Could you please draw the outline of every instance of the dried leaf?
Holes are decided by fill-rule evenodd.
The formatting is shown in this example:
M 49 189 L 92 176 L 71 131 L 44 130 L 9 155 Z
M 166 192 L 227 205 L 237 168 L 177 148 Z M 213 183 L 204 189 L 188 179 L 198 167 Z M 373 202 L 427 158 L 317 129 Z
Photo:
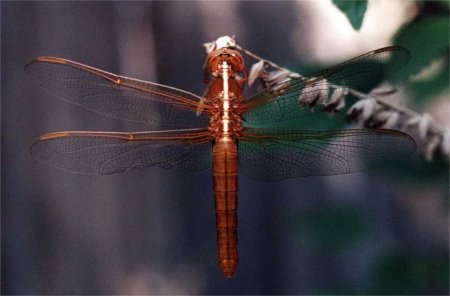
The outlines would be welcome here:
M 324 111 L 327 112 L 338 112 L 343 108 L 345 107 L 345 97 L 348 93 L 348 89 L 344 87 L 336 87 L 338 88 L 334 88 L 334 90 L 330 98 L 330 99 L 325 105 Z
M 444 155 L 448 158 L 450 154 L 450 136 L 448 132 L 447 132 L 443 134 L 442 137 L 440 148 L 441 151 L 443 155 Z
M 329 100 L 329 84 L 327 80 L 325 79 L 320 79 L 320 80 L 316 82 L 318 86 L 318 99 L 317 104 L 325 106 L 328 104 Z
M 358 119 L 359 115 L 361 115 L 362 122 L 370 118 L 373 114 L 376 108 L 375 108 L 377 103 L 376 100 L 371 97 L 368 97 L 368 98 L 360 100 L 357 102 L 352 106 L 350 108 L 347 113 L 347 117 L 351 119 Z
M 311 84 L 312 85 L 306 85 L 303 89 L 298 98 L 298 101 L 302 106 L 311 104 L 315 99 L 316 97 L 316 86 Z
M 252 65 L 248 78 L 248 85 L 252 85 L 256 79 L 261 77 L 265 70 L 265 65 L 263 61 L 262 60 Z
M 391 129 L 395 127 L 399 121 L 400 116 L 398 112 L 394 111 L 390 111 L 390 113 L 387 119 L 382 126 L 382 128 Z
M 262 77 L 265 82 L 272 86 L 278 84 L 286 82 L 290 80 L 290 72 L 286 70 L 282 69 L 284 70 L 278 70 L 269 72 L 267 75 L 263 75 Z
M 417 126 L 421 120 L 422 116 L 416 116 L 411 118 L 406 122 L 406 126 L 410 127 Z
M 283 69 L 284 70 L 271 71 L 273 72 L 265 73 L 261 74 L 261 78 L 264 82 L 266 86 L 266 88 L 275 93 L 281 88 L 284 87 L 285 83 L 290 81 L 291 79 L 291 72 L 288 71 Z
M 321 79 L 308 84 L 303 88 L 302 92 L 299 97 L 299 103 L 302 105 L 308 105 L 312 107 L 318 105 L 326 106 L 329 102 L 328 98 L 329 94 L 329 88 L 327 80 Z
M 391 110 L 381 110 L 383 111 L 378 111 L 373 113 L 373 115 L 368 118 L 369 119 L 364 120 L 364 126 L 371 129 L 379 128 L 383 127 L 390 117 L 392 112 Z
M 440 143 L 442 139 L 439 135 L 436 134 L 431 137 L 431 138 L 426 144 L 424 150 L 423 149 L 423 154 L 426 160 L 431 161 L 437 153 L 438 148 L 439 150 Z
M 421 118 L 418 124 L 419 135 L 422 140 L 425 139 L 428 133 L 430 122 L 430 117 L 428 113 L 423 113 L 425 114 L 422 114 Z
M 375 112 L 377 103 L 376 100 L 371 97 L 366 99 L 360 100 L 363 102 L 362 119 L 365 120 L 372 116 L 373 113 Z

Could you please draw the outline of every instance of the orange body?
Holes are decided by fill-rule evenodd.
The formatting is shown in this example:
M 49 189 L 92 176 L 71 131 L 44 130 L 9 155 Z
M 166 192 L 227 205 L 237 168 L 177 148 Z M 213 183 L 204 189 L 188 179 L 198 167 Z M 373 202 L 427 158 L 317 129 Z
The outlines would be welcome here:
M 242 129 L 240 115 L 237 111 L 239 104 L 242 100 L 242 78 L 237 77 L 244 69 L 243 59 L 237 51 L 226 49 L 211 52 L 208 56 L 206 66 L 207 74 L 211 75 L 212 79 L 209 83 L 206 99 L 210 105 L 214 106 L 215 112 L 211 114 L 209 128 L 216 135 L 213 150 L 213 167 L 214 189 L 219 263 L 224 275 L 229 278 L 235 273 L 238 261 L 237 240 L 237 205 L 238 175 L 238 158 L 236 140 L 236 136 Z
M 215 142 L 213 150 L 213 168 L 214 190 L 216 217 L 217 237 L 219 256 L 219 263 L 224 275 L 228 277 L 233 275 L 236 270 L 238 260 L 237 243 L 237 188 L 238 184 L 237 175 L 238 166 L 237 153 L 237 147 L 235 142 L 228 137 L 221 137 Z

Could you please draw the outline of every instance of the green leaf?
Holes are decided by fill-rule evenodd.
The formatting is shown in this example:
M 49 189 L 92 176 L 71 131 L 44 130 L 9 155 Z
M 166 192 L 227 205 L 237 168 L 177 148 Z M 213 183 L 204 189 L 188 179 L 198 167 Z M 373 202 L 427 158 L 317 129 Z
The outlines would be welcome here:
M 332 207 L 318 208 L 305 213 L 292 212 L 290 215 L 296 226 L 294 230 L 302 240 L 314 246 L 326 247 L 335 249 L 344 248 L 357 245 L 370 231 L 369 226 L 365 220 L 363 215 L 356 209 L 349 207 L 336 206 Z
M 449 52 L 449 21 L 448 17 L 435 17 L 416 21 L 401 29 L 394 38 L 394 44 L 405 47 L 411 51 L 411 61 L 393 77 L 392 82 L 397 83 L 397 84 L 405 81 L 410 78 L 411 75 L 419 73 L 424 68 L 430 64 L 434 60 Z
M 450 7 L 450 1 L 448 0 L 440 0 L 438 1 L 439 5 L 440 5 L 444 8 L 445 8 L 449 9 Z
M 445 60 L 445 66 L 431 79 L 422 81 L 418 81 L 412 82 L 408 85 L 407 90 L 410 95 L 410 98 L 413 99 L 413 102 L 418 109 L 423 109 L 427 103 L 437 95 L 438 95 L 444 91 L 449 89 L 449 73 L 448 60 Z
M 333 2 L 341 11 L 345 13 L 350 22 L 352 26 L 355 30 L 359 30 L 362 24 L 366 10 L 367 10 L 367 1 L 365 0 L 356 0 L 352 1 L 340 0 L 333 0 Z
M 391 177 L 398 181 L 409 182 L 416 184 L 422 182 L 428 184 L 439 179 L 449 180 L 449 165 L 443 159 L 436 159 L 432 163 L 417 155 L 395 161 L 391 161 L 388 167 L 383 168 L 383 174 L 392 174 Z
M 449 193 L 449 165 L 445 160 L 437 158 L 437 159 L 430 162 L 418 155 L 416 155 L 408 158 L 393 160 L 387 166 L 380 168 L 380 171 L 386 178 L 404 186 L 411 188 L 415 186 L 419 188 L 426 186 L 434 188 L 441 195 L 444 202 L 448 203 L 450 191 Z
M 373 291 L 368 291 L 368 294 L 378 294 L 417 295 L 447 295 L 449 286 L 448 279 L 449 274 L 448 255 L 447 251 L 434 251 L 418 255 L 410 251 L 404 249 L 392 251 L 379 258 L 376 263 L 374 272 Z

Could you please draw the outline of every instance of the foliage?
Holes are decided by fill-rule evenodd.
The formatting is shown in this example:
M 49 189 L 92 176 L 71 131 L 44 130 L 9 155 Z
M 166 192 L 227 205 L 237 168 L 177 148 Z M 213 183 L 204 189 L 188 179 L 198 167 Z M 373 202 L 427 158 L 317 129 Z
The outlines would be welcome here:
M 415 81 L 411 82 L 408 88 L 408 92 L 413 102 L 417 107 L 422 108 L 428 103 L 432 102 L 433 98 L 448 89 L 450 76 L 449 75 L 449 67 L 445 65 L 448 64 L 448 56 L 443 60 L 441 61 L 443 66 L 439 71 L 434 78 L 425 80 Z
M 338 249 L 344 249 L 356 245 L 369 234 L 370 230 L 367 222 L 360 212 L 350 207 L 339 206 L 329 207 L 315 209 L 305 213 L 293 213 L 291 221 L 295 221 L 295 233 L 307 243 L 315 247 Z
M 403 26 L 393 38 L 392 43 L 403 47 L 409 50 L 411 54 L 411 60 L 394 75 L 386 77 L 389 81 L 395 85 L 404 87 L 414 107 L 422 109 L 442 94 L 448 93 L 449 87 L 449 1 L 417 1 L 419 13 L 413 21 Z M 429 160 L 436 156 L 440 156 L 448 163 L 449 157 L 448 140 L 449 136 L 446 128 L 431 120 L 429 125 L 427 115 L 423 116 L 424 111 L 419 112 L 409 111 L 402 107 L 394 108 L 392 103 L 388 106 L 384 105 L 384 108 L 392 108 L 391 112 L 384 114 L 379 114 L 388 122 L 398 122 L 398 127 L 393 126 L 388 128 L 408 128 L 406 132 L 418 133 L 415 129 L 419 128 L 420 138 L 418 144 L 420 152 Z M 337 6 L 345 12 L 350 21 L 356 17 L 356 11 L 353 7 L 359 1 L 333 1 Z M 403 113 L 403 118 L 394 118 Z
M 371 288 L 370 294 L 388 294 L 409 295 L 420 294 L 418 295 L 447 294 L 449 287 L 448 279 L 449 275 L 448 255 L 447 251 L 433 252 L 419 256 L 411 251 L 405 250 L 393 250 L 378 258 L 373 274 L 374 278 L 374 284 Z
M 390 81 L 397 84 L 404 83 L 408 83 L 407 90 L 417 107 L 424 107 L 424 103 L 429 103 L 436 95 L 442 92 L 448 91 L 449 82 L 449 20 L 448 16 L 449 10 L 449 1 L 444 0 L 442 1 L 422 1 L 421 13 L 410 23 L 401 28 L 397 33 L 393 39 L 393 44 L 405 47 L 411 52 L 411 61 L 396 75 Z M 367 1 L 347 1 L 333 0 L 333 2 L 340 10 L 344 12 L 355 29 L 359 29 L 363 20 L 364 14 L 367 8 Z M 434 61 L 442 65 L 428 76 L 423 79 L 411 79 L 412 76 L 425 72 Z
M 448 40 L 449 32 L 449 21 L 448 17 L 436 17 L 434 18 L 420 19 L 402 28 L 396 35 L 393 40 L 394 44 L 402 46 L 409 49 L 411 53 L 411 60 L 401 71 L 401 76 L 396 78 L 402 81 L 407 80 L 411 75 L 416 74 L 426 67 L 435 59 L 440 57 L 448 52 L 449 46 Z
M 410 79 L 410 83 L 408 89 L 412 99 L 421 106 L 428 102 L 437 94 L 448 89 L 449 69 L 448 65 L 449 61 L 449 17 L 437 16 L 423 19 L 419 19 L 404 27 L 398 32 L 394 38 L 394 43 L 407 48 L 411 51 L 411 62 L 402 69 L 395 78 L 394 82 L 404 82 Z M 430 69 L 433 62 L 440 64 L 434 72 L 432 68 L 427 78 L 426 71 Z M 426 72 L 420 76 L 426 76 L 421 79 L 411 79 L 412 75 L 420 74 Z
M 409 159 L 400 159 L 393 161 L 392 159 L 388 167 L 382 168 L 384 174 L 399 182 L 416 184 L 425 183 L 429 185 L 433 184 L 437 188 L 444 188 L 446 193 L 445 195 L 448 199 L 448 192 L 449 188 L 442 185 L 448 182 L 449 175 L 448 164 L 442 160 L 438 159 L 431 164 L 423 158 L 417 157 L 412 157 Z
M 419 13 L 413 21 L 405 25 L 395 34 L 392 43 L 406 48 L 411 52 L 411 60 L 399 73 L 390 78 L 391 83 L 405 87 L 408 95 L 415 107 L 423 109 L 440 95 L 449 92 L 449 1 L 421 1 Z M 437 252 L 431 251 L 427 254 L 417 254 L 410 250 L 398 250 L 385 252 L 376 260 L 372 274 L 373 281 L 365 292 L 369 294 L 447 294 L 449 287 L 449 281 L 448 248 Z M 298 228 L 294 231 L 303 238 L 317 246 L 331 246 L 341 248 L 364 239 L 370 231 L 366 226 L 357 226 L 359 217 L 350 209 L 337 210 L 328 208 L 320 211 L 310 213 L 298 219 Z M 441 158 L 437 158 L 431 163 L 423 158 L 417 156 L 392 162 L 387 169 L 381 170 L 389 179 L 418 186 L 428 186 L 441 192 L 444 200 L 443 205 L 448 206 L 449 191 L 448 182 L 449 181 L 448 156 Z M 362 22 L 362 17 L 359 21 L 359 26 L 355 24 L 359 16 L 364 15 L 365 9 L 360 8 L 359 13 L 355 7 L 366 5 L 366 1 L 340 1 L 334 0 L 333 3 L 346 14 L 355 29 L 359 29 Z M 399 247 L 408 247 L 404 245 Z
M 367 1 L 365 0 L 355 0 L 351 1 L 343 0 L 333 0 L 333 2 L 341 11 L 345 13 L 350 22 L 352 26 L 355 30 L 359 30 L 362 24 L 366 10 L 367 10 Z

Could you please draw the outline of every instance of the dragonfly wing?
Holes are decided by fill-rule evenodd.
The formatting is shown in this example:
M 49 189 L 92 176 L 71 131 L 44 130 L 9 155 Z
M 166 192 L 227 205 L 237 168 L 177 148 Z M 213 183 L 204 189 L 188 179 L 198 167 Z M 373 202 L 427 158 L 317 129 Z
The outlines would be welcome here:
M 322 131 L 295 131 L 277 130 L 245 129 L 239 140 L 239 165 L 242 172 L 251 178 L 265 180 L 279 180 L 306 176 L 323 175 L 335 175 L 355 172 L 376 167 L 390 159 L 408 156 L 416 150 L 415 142 L 408 135 L 401 132 L 390 130 L 362 130 Z
M 195 128 L 205 127 L 209 121 L 206 115 L 197 116 L 195 112 L 202 97 L 182 90 L 158 84 L 120 76 L 82 64 L 67 60 L 51 57 L 41 57 L 33 60 L 25 66 L 25 72 L 40 86 L 60 99 L 73 104 L 82 106 L 90 110 L 112 117 L 146 123 L 156 128 Z
M 32 155 L 38 159 L 53 166 L 71 171 L 85 174 L 98 175 L 118 173 L 128 170 L 150 166 L 156 166 L 164 168 L 174 167 L 194 171 L 205 169 L 211 166 L 211 140 L 210 131 L 203 130 L 178 130 L 167 132 L 143 132 L 131 133 L 109 132 L 59 132 L 45 135 L 39 138 L 30 148 Z
M 395 46 L 391 46 L 370 52 L 323 71 L 306 77 L 294 78 L 287 82 L 281 83 L 269 89 L 255 95 L 241 105 L 241 109 L 243 113 L 242 117 L 245 122 L 252 125 L 265 124 L 306 117 L 311 115 L 310 108 L 300 105 L 300 98 L 309 97 L 309 100 L 318 100 L 320 95 L 322 100 L 329 101 L 333 95 L 337 95 L 344 88 L 349 88 L 366 93 L 372 89 L 384 79 L 406 64 L 409 59 L 410 55 L 406 49 Z M 340 89 L 334 86 L 340 86 Z

